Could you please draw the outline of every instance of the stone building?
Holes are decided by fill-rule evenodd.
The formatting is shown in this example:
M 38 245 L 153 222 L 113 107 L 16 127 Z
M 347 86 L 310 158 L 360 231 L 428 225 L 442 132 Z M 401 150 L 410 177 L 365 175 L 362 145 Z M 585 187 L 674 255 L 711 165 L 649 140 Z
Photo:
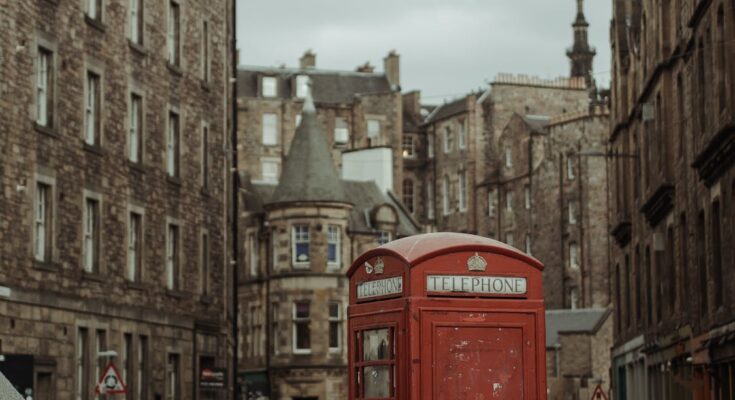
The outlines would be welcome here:
M 709 1 L 687 0 L 661 2 L 618 0 L 614 4 L 612 28 L 613 76 L 612 95 L 612 127 L 609 138 L 611 155 L 610 178 L 611 224 L 610 267 L 616 313 L 614 345 L 612 353 L 616 399 L 732 399 L 735 374 L 735 249 L 731 242 L 735 234 L 735 85 L 733 81 L 735 74 L 735 4 L 731 1 Z
M 74 1 L 35 1 L 3 1 L 0 22 L 3 39 L 0 45 L 0 155 L 0 355 L 0 368 L 30 399 L 88 400 L 94 397 L 95 385 L 108 361 L 114 361 L 127 385 L 129 399 L 224 399 L 226 390 L 205 391 L 198 386 L 201 369 L 224 368 L 230 364 L 226 286 L 229 274 L 227 211 L 227 162 L 231 51 L 230 0 L 216 0 L 207 2 L 118 0 Z
M 356 161 L 374 163 L 383 176 L 377 181 L 382 188 L 389 189 L 400 196 L 403 168 L 402 145 L 402 103 L 400 87 L 399 55 L 392 51 L 384 59 L 384 73 L 378 73 L 368 64 L 358 67 L 357 71 L 339 71 L 316 69 L 316 54 L 308 50 L 301 58 L 299 68 L 239 67 L 238 75 L 238 158 L 241 171 L 247 171 L 253 180 L 272 184 L 278 182 L 284 160 L 299 123 L 304 100 L 310 84 L 314 91 L 314 98 L 320 121 L 330 134 L 327 138 L 335 164 L 340 169 L 344 163 L 349 171 Z M 359 151 L 369 149 L 376 151 Z
M 394 239 L 418 233 L 419 227 L 393 193 L 383 191 L 373 182 L 348 181 L 340 178 L 332 156 L 331 131 L 325 130 L 320 113 L 307 90 L 302 108 L 301 119 L 284 162 L 279 184 L 251 181 L 243 170 L 245 184 L 242 194 L 243 211 L 240 221 L 243 243 L 243 259 L 239 293 L 240 319 L 239 381 L 246 399 L 257 399 L 263 396 L 273 399 L 347 399 L 347 359 L 346 314 L 349 287 L 345 272 L 353 259 L 366 250 Z M 314 86 L 314 96 L 320 97 Z

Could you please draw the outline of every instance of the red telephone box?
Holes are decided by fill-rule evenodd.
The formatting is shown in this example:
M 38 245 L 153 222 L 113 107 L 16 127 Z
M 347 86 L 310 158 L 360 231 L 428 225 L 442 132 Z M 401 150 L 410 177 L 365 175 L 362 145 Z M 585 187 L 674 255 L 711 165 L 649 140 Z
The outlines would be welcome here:
M 545 321 L 541 273 L 544 264 L 516 249 L 497 241 L 472 235 L 451 233 L 432 233 L 401 239 L 369 251 L 357 258 L 347 273 L 350 279 L 349 334 L 349 400 L 381 399 L 412 400 L 546 400 Z

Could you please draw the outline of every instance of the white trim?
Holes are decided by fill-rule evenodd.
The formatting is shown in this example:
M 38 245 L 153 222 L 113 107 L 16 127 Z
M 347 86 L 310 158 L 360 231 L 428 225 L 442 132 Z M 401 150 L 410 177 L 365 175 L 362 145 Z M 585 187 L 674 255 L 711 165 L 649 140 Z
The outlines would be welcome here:
M 312 354 L 311 344 L 313 338 L 311 336 L 311 308 L 312 302 L 307 300 L 295 300 L 292 304 L 292 350 L 294 354 Z M 297 348 L 297 321 L 306 321 L 308 324 L 310 340 L 310 347 L 306 349 Z M 308 317 L 304 318 L 296 318 L 297 303 L 307 303 L 309 306 L 309 313 Z

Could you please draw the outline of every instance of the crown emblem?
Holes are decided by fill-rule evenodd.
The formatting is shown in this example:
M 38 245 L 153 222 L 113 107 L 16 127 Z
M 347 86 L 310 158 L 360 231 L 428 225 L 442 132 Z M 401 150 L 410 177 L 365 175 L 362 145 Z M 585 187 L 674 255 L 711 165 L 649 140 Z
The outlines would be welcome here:
M 375 264 L 374 269 L 375 274 L 383 274 L 384 270 L 384 264 L 382 258 L 378 257 Z
M 467 264 L 469 271 L 480 271 L 485 272 L 487 265 L 487 261 L 481 256 L 477 252 L 467 260 Z

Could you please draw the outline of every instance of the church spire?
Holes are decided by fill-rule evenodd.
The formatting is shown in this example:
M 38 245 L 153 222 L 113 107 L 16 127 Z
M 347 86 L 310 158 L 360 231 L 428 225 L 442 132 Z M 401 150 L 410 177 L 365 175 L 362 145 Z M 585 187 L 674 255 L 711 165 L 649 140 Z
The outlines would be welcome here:
M 593 60 L 596 53 L 595 49 L 589 46 L 588 39 L 588 29 L 589 25 L 584 14 L 584 0 L 577 0 L 577 13 L 575 21 L 572 25 L 574 33 L 574 42 L 572 48 L 567 51 L 567 55 L 570 59 L 571 69 L 570 77 L 584 77 L 589 87 L 593 84 L 592 80 Z

